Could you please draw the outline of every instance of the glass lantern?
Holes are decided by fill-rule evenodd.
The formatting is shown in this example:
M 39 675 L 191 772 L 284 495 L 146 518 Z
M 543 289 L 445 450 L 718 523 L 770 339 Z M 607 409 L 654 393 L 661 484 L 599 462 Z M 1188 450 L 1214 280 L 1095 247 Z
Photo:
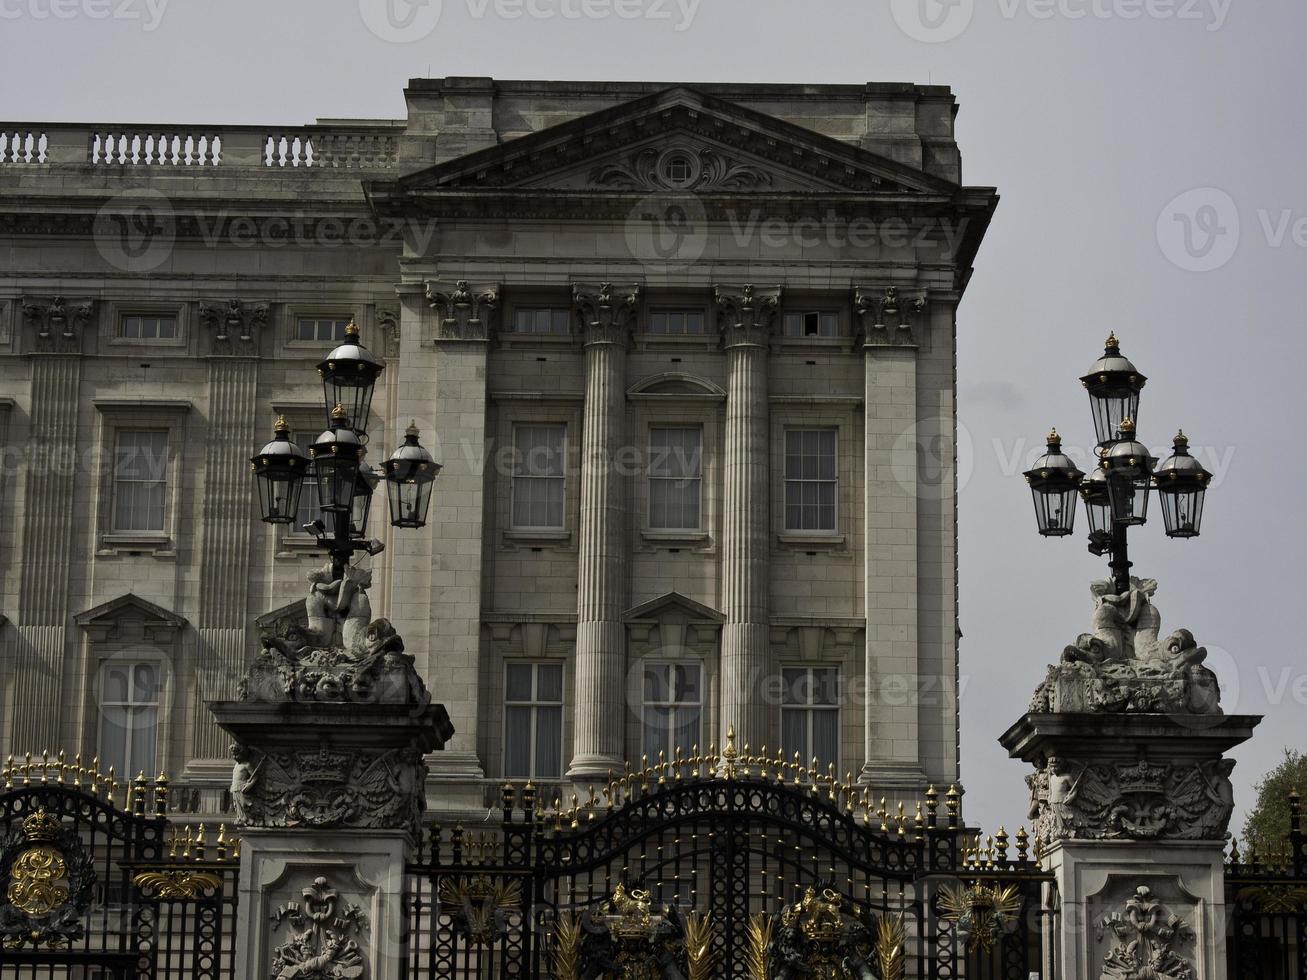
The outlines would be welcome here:
M 390 508 L 392 525 L 401 528 L 419 528 L 425 526 L 434 481 L 442 468 L 418 442 L 419 431 L 412 421 L 406 431 L 405 441 L 384 464 Z
M 323 381 L 324 401 L 328 414 L 337 406 L 342 406 L 356 433 L 366 432 L 370 418 L 370 408 L 375 384 L 385 366 L 360 343 L 358 326 L 352 321 L 347 325 L 345 342 L 334 349 L 317 368 Z
M 351 513 L 364 447 L 353 429 L 343 406 L 337 404 L 331 414 L 331 427 L 321 434 L 310 449 L 321 509 L 328 512 Z
M 1158 467 L 1154 477 L 1163 513 L 1166 535 L 1175 538 L 1190 538 L 1199 536 L 1206 492 L 1212 476 L 1188 451 L 1189 440 L 1181 430 L 1174 439 L 1174 453 Z
M 256 478 L 263 521 L 272 524 L 292 524 L 296 518 L 303 482 L 310 468 L 310 459 L 289 437 L 289 427 L 284 416 L 278 416 L 274 426 L 273 440 L 262 448 L 250 461 Z
M 1106 471 L 1112 519 L 1117 525 L 1138 526 L 1146 523 L 1149 496 L 1152 485 L 1152 475 L 1156 460 L 1150 456 L 1147 447 L 1135 440 L 1135 426 L 1133 420 L 1125 418 L 1118 427 L 1118 438 L 1103 457 L 1103 466 Z
M 1073 534 L 1077 492 L 1084 475 L 1062 451 L 1060 437 L 1055 428 L 1048 436 L 1046 454 L 1037 460 L 1032 468 L 1024 474 L 1031 488 L 1039 532 L 1042 536 L 1059 537 Z
M 1120 351 L 1119 343 L 1113 332 L 1106 341 L 1104 355 L 1093 364 L 1089 372 L 1080 379 L 1090 397 L 1096 435 L 1100 446 L 1117 440 L 1121 423 L 1127 419 L 1137 422 L 1140 394 L 1147 380 Z

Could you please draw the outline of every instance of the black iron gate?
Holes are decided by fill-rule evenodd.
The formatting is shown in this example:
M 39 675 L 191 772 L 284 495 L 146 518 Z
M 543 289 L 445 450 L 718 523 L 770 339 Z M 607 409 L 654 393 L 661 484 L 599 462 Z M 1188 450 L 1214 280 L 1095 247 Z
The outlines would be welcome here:
M 407 970 L 410 979 L 628 976 L 757 978 L 793 959 L 826 959 L 852 977 L 863 963 L 878 977 L 1052 979 L 1041 963 L 1042 887 L 1048 880 L 1022 833 L 1013 846 L 1002 832 L 983 846 L 961 824 L 957 795 L 929 793 L 913 812 L 872 800 L 867 790 L 781 760 L 729 757 L 680 760 L 615 777 L 584 801 L 539 805 L 534 787 L 504 787 L 499 826 L 483 833 L 433 825 L 422 858 L 408 867 Z
M 80 763 L 47 757 L 7 763 L 0 775 L 0 976 L 6 980 L 70 980 L 94 977 L 110 980 L 156 978 L 234 979 L 233 958 L 238 846 L 222 829 L 178 827 L 167 822 L 168 786 L 166 777 L 122 783 Z

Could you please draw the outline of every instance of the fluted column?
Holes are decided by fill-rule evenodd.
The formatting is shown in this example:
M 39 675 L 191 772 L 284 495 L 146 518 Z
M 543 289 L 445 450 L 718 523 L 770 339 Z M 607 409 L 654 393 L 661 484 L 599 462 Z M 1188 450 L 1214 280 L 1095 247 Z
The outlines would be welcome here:
M 865 756 L 861 781 L 886 790 L 922 790 L 927 779 L 921 761 L 920 693 L 922 688 L 918 620 L 918 469 L 917 336 L 925 299 L 903 300 L 892 287 L 876 291 L 858 290 L 854 307 L 860 318 L 865 368 L 864 448 L 865 454 L 864 529 L 866 645 Z
M 16 618 L 18 653 L 14 669 L 12 737 L 19 751 L 60 748 L 64 741 L 64 722 L 71 720 L 81 690 L 66 691 L 67 630 L 70 568 L 79 557 L 74 546 L 81 529 L 73 519 L 76 482 L 81 472 L 78 466 L 78 414 L 83 335 L 93 316 L 92 302 L 54 300 L 23 303 L 25 349 L 32 351 L 28 443 L 34 451 L 25 478 L 21 553 L 22 581 Z
M 606 777 L 609 770 L 621 767 L 624 718 L 625 628 L 622 619 L 626 597 L 626 562 L 625 491 L 614 464 L 625 437 L 626 354 L 632 323 L 640 299 L 638 286 L 614 296 L 610 283 L 594 288 L 579 285 L 574 288 L 574 303 L 585 347 L 586 383 L 582 440 L 577 633 L 575 667 L 574 753 L 568 776 L 573 779 Z
M 769 588 L 770 469 L 767 361 L 769 339 L 773 331 L 780 300 L 780 288 L 757 292 L 749 284 L 740 289 L 716 288 L 719 327 L 728 362 L 723 487 L 723 612 L 726 619 L 722 630 L 720 744 L 725 744 L 729 728 L 734 727 L 738 744 L 756 748 L 778 742 L 773 735 L 776 725 L 762 692 L 770 668 L 768 600 Z

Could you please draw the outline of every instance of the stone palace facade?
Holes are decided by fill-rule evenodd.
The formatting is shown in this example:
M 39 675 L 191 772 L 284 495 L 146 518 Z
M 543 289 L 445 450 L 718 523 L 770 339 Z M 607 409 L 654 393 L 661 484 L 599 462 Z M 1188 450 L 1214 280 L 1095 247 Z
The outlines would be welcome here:
M 258 524 L 248 460 L 283 414 L 302 446 L 326 426 L 313 368 L 353 319 L 387 367 L 377 388 L 371 462 L 379 466 L 414 419 L 442 469 L 426 529 L 391 535 L 380 491 L 369 524 L 388 548 L 373 560 L 373 612 L 392 620 L 458 733 L 432 760 L 427 795 L 443 812 L 482 812 L 508 777 L 567 794 L 633 762 L 725 740 L 846 772 L 893 798 L 958 780 L 955 450 L 955 344 L 959 306 L 997 194 L 962 184 L 953 95 L 944 86 L 585 83 L 414 79 L 404 120 L 328 120 L 300 127 L 31 125 L 0 130 L 0 684 L 0 755 L 62 749 L 127 771 L 168 769 L 184 809 L 214 815 L 228 807 L 229 743 L 203 705 L 229 696 L 257 647 L 258 629 L 302 617 L 305 576 L 323 563 L 308 533 Z

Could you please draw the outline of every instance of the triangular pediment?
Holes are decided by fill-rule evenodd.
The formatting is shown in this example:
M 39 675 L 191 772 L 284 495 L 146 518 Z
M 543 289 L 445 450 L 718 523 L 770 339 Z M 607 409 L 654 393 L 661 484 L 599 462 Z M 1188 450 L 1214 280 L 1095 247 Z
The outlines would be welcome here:
M 952 195 L 957 185 L 925 172 L 761 112 L 684 87 L 674 87 L 389 181 L 369 182 L 368 192 L 376 205 L 395 199 L 475 192 L 579 192 L 613 196 L 684 193 L 705 196 L 752 194 Z
M 673 591 L 646 602 L 627 610 L 624 617 L 626 621 L 643 620 L 658 620 L 663 618 L 670 612 L 678 612 L 685 616 L 687 620 L 696 621 L 722 622 L 725 618 L 722 614 L 705 605 Z
M 129 618 L 138 619 L 151 626 L 163 626 L 176 629 L 185 626 L 186 619 L 156 604 L 143 599 L 132 593 L 128 593 L 74 616 L 75 623 L 85 628 L 99 623 L 116 622 Z
M 270 630 L 274 631 L 279 627 L 285 627 L 291 625 L 306 626 L 308 621 L 307 610 L 304 599 L 301 598 L 264 613 L 255 619 L 255 624 L 261 630 Z

